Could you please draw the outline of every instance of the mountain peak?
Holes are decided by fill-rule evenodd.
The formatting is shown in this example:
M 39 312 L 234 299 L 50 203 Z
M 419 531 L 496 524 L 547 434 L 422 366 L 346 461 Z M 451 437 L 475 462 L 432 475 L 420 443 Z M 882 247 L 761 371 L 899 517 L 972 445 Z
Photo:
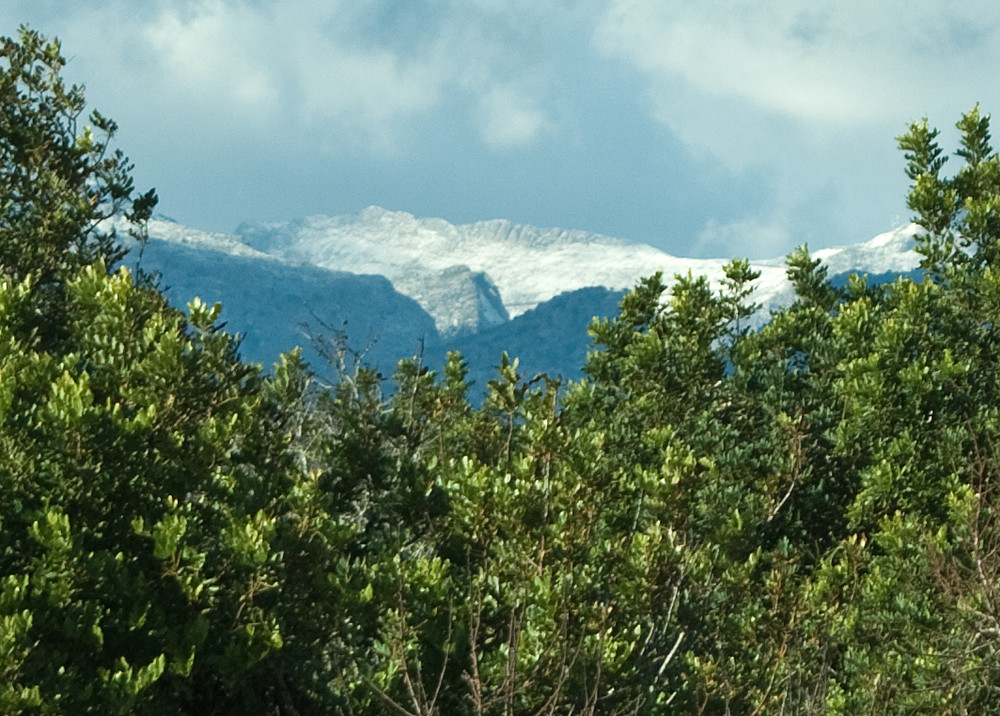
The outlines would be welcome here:
M 403 211 L 390 210 L 376 205 L 370 205 L 357 214 L 356 217 L 359 222 L 366 223 L 390 220 L 402 223 L 409 223 L 417 220 L 413 214 Z
M 675 274 L 703 274 L 719 286 L 726 260 L 678 258 L 652 247 L 592 233 L 554 228 L 543 229 L 499 219 L 460 225 L 371 206 L 352 216 L 316 215 L 288 222 L 245 222 L 235 234 L 215 234 L 188 228 L 160 215 L 149 223 L 150 242 L 144 255 L 145 266 L 161 270 L 166 284 L 176 287 L 171 299 L 199 295 L 209 301 L 223 299 L 231 329 L 247 333 L 246 349 L 254 359 L 273 360 L 280 351 L 310 340 L 297 326 L 346 334 L 354 348 L 375 345 L 369 356 L 387 376 L 396 360 L 426 345 L 431 363 L 452 347 L 470 351 L 477 376 L 488 376 L 499 346 L 528 359 L 524 367 L 578 376 L 579 359 L 555 358 L 554 351 L 581 357 L 587 350 L 586 326 L 591 316 L 612 314 L 619 293 L 659 270 L 669 284 Z M 909 225 L 875 237 L 866 242 L 816 251 L 813 255 L 825 261 L 832 278 L 853 270 L 888 275 L 911 272 L 920 262 L 912 248 L 916 227 Z M 770 310 L 794 300 L 783 258 L 753 263 L 760 272 L 752 299 L 763 307 L 756 317 L 758 324 L 766 320 Z
M 616 291 L 631 288 L 641 278 L 660 271 L 668 281 L 676 274 L 704 274 L 714 282 L 720 281 L 726 260 L 679 258 L 649 246 L 585 231 L 535 227 L 498 218 L 458 226 L 439 218 L 422 218 L 372 205 L 353 215 L 315 215 L 289 222 L 243 223 L 235 235 L 209 234 L 159 219 L 150 223 L 151 236 L 223 252 L 313 266 L 327 270 L 384 276 L 403 294 L 416 300 L 433 318 L 441 334 L 471 332 L 517 316 L 565 292 L 596 286 Z M 832 275 L 862 268 L 874 274 L 911 271 L 919 262 L 912 250 L 914 227 L 907 225 L 863 243 L 817 251 L 815 255 L 826 262 Z M 755 300 L 767 310 L 789 299 L 784 257 L 753 264 L 762 274 L 756 285 Z

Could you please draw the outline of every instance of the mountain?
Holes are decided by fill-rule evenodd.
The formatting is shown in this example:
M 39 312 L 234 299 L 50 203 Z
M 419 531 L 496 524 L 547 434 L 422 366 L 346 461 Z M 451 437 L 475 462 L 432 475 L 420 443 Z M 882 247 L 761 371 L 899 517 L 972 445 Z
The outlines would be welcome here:
M 519 359 L 519 365 L 529 377 L 540 372 L 562 376 L 567 379 L 578 379 L 589 347 L 587 328 L 595 316 L 614 316 L 624 292 L 593 286 L 563 293 L 526 311 L 507 323 L 486 329 L 476 334 L 458 337 L 447 344 L 447 349 L 460 351 L 470 367 L 470 379 L 478 386 L 485 386 L 496 374 L 495 368 L 503 351 Z M 443 362 L 444 352 L 431 357 Z
M 431 367 L 437 367 L 448 350 L 461 349 L 479 386 L 483 386 L 503 349 L 520 358 L 525 374 L 544 371 L 577 378 L 589 345 L 585 327 L 594 316 L 614 315 L 620 295 L 642 278 L 660 270 L 668 281 L 676 274 L 704 274 L 717 284 L 727 259 L 691 259 L 672 256 L 651 246 L 582 231 L 544 229 L 497 220 L 460 225 L 371 206 L 355 216 L 314 216 L 286 223 L 245 223 L 233 234 L 204 233 L 160 216 L 149 223 L 149 240 L 141 252 L 134 250 L 126 261 L 159 272 L 170 299 L 181 306 L 196 295 L 207 302 L 222 301 L 227 329 L 241 333 L 243 358 L 271 363 L 281 351 L 303 344 L 308 361 L 322 374 L 326 362 L 308 336 L 336 338 L 388 376 L 398 358 L 420 353 Z M 816 251 L 813 256 L 824 260 L 832 276 L 859 271 L 888 278 L 915 270 L 920 261 L 913 249 L 914 225 L 884 233 L 866 242 Z M 789 303 L 794 295 L 785 275 L 784 257 L 753 263 L 761 273 L 754 298 L 762 307 L 755 320 L 764 323 L 771 309 Z

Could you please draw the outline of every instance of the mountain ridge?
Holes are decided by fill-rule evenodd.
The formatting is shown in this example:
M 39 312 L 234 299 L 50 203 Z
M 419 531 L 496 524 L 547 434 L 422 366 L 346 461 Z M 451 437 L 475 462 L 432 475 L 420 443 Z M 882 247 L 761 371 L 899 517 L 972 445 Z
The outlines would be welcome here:
M 455 346 L 478 356 L 474 371 L 482 375 L 484 355 L 498 346 L 498 335 L 537 357 L 521 362 L 528 371 L 544 363 L 547 371 L 564 360 L 580 358 L 580 349 L 537 344 L 564 341 L 586 346 L 586 322 L 595 315 L 608 315 L 609 298 L 634 286 L 639 279 L 661 270 L 668 285 L 675 274 L 705 274 L 717 286 L 727 260 L 678 258 L 651 246 L 584 231 L 533 227 L 498 218 L 459 225 L 372 206 L 354 215 L 306 217 L 288 222 L 245 222 L 232 234 L 204 232 L 159 216 L 149 222 L 149 240 L 140 255 L 144 268 L 159 270 L 174 302 L 184 302 L 197 295 L 209 302 L 221 299 L 229 326 L 245 336 L 243 349 L 249 359 L 269 363 L 295 339 L 333 330 L 364 346 L 377 345 L 366 354 L 384 374 L 391 374 L 394 360 L 423 350 L 436 361 Z M 880 276 L 912 272 L 920 261 L 913 249 L 913 224 L 886 232 L 864 242 L 819 250 L 812 255 L 825 261 L 831 276 L 858 270 Z M 794 294 L 785 274 L 785 258 L 781 257 L 751 263 L 761 273 L 753 299 L 762 306 L 754 321 L 765 322 L 771 310 L 792 301 Z M 577 378 L 581 365 L 565 366 L 562 374 Z M 551 321 L 559 330 L 541 329 L 542 321 Z M 305 346 L 313 363 L 322 358 Z M 583 320 L 589 300 L 595 312 Z

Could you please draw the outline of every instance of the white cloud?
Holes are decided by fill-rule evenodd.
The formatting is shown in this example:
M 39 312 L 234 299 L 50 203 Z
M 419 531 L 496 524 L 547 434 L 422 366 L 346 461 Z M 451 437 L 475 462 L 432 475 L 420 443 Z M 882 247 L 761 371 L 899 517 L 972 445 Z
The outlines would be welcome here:
M 62 38 L 71 61 L 66 74 L 88 83 L 88 99 L 122 124 L 121 142 L 159 184 L 168 166 L 176 184 L 186 187 L 189 175 L 210 176 L 206 184 L 248 185 L 250 195 L 267 178 L 316 155 L 335 155 L 328 174 L 383 172 L 402 185 L 433 170 L 414 166 L 446 146 L 464 166 L 487 166 L 492 158 L 481 153 L 519 150 L 540 169 L 586 166 L 594 178 L 584 185 L 550 173 L 553 196 L 594 189 L 625 200 L 651 195 L 641 184 L 666 154 L 677 152 L 676 171 L 703 171 L 690 186 L 736 187 L 719 199 L 718 222 L 704 226 L 698 246 L 732 246 L 711 253 L 735 253 L 752 241 L 764 246 L 754 254 L 782 253 L 811 229 L 842 242 L 864 239 L 868 224 L 880 231 L 901 206 L 905 181 L 893 140 L 911 119 L 926 115 L 945 130 L 944 147 L 955 146 L 947 127 L 979 99 L 985 111 L 1000 111 L 1000 85 L 989 69 L 1000 64 L 999 12 L 991 0 L 942 3 L 931 0 L 757 0 L 703 0 L 697 4 L 656 0 L 347 0 L 105 0 L 75 4 L 60 0 L 3 0 L 0 16 L 11 32 L 21 20 Z M 692 236 L 713 207 L 676 190 L 663 201 L 688 219 L 678 244 Z M 670 138 L 650 129 L 644 110 L 669 130 Z M 325 180 L 303 176 L 311 191 Z M 596 141 L 615 150 L 588 152 Z M 688 152 L 676 150 L 675 136 Z
M 793 0 L 704 0 L 695 4 L 654 0 L 610 0 L 594 25 L 593 45 L 603 56 L 628 62 L 647 89 L 652 114 L 696 155 L 708 155 L 742 178 L 755 177 L 765 186 L 766 214 L 795 229 L 794 244 L 809 230 L 847 242 L 864 239 L 862 235 L 840 233 L 862 225 L 885 229 L 878 216 L 898 214 L 901 203 L 901 166 L 893 142 L 911 120 L 924 116 L 945 130 L 944 147 L 954 146 L 954 138 L 947 128 L 978 100 L 987 111 L 1000 108 L 1000 83 L 988 69 L 1000 65 L 1000 12 L 991 0 L 943 3 L 926 0 L 814 0 L 806 4 Z M 763 246 L 780 246 L 782 232 L 738 224 L 732 227 L 709 225 L 699 243 L 730 243 L 737 250 L 744 232 Z M 817 218 L 826 223 L 826 234 L 818 228 Z M 813 216 L 811 225 L 803 226 L 805 216 Z
M 388 143 L 397 123 L 425 111 L 437 101 L 446 68 L 436 64 L 436 58 L 405 58 L 388 48 L 358 41 L 349 34 L 354 16 L 363 3 L 348 3 L 302 1 L 291 7 L 275 3 L 211 2 L 170 4 L 145 28 L 145 35 L 156 57 L 162 81 L 180 102 L 215 107 L 217 111 L 246 117 L 247 111 L 277 121 L 290 121 L 332 137 L 360 138 L 378 145 Z
M 759 110 L 822 123 L 853 124 L 894 115 L 924 89 L 930 89 L 952 70 L 968 69 L 970 56 L 979 64 L 984 59 L 981 50 L 998 57 L 992 41 L 996 36 L 995 5 L 980 0 L 959 4 L 889 0 L 877 3 L 860 0 L 816 0 L 805 5 L 795 0 L 766 0 L 749 4 L 740 0 L 707 0 L 697 3 L 663 3 L 656 0 L 613 0 L 594 34 L 599 46 L 606 53 L 628 59 L 652 78 L 680 79 L 708 96 L 737 96 Z M 972 78 L 956 75 L 951 82 L 964 85 Z
M 440 80 L 434 67 L 423 64 L 406 64 L 390 52 L 378 51 L 360 53 L 343 51 L 335 46 L 328 46 L 297 63 L 298 86 L 302 96 L 301 109 L 305 117 L 318 120 L 334 117 L 344 119 L 352 117 L 360 123 L 380 125 L 424 110 L 436 103 L 440 90 Z
M 784 255 L 793 247 L 794 239 L 785 222 L 780 220 L 766 221 L 755 218 L 749 218 L 724 223 L 720 223 L 714 219 L 709 220 L 700 233 L 690 252 L 691 257 L 725 257 L 729 256 L 748 257 L 756 259 L 775 258 Z
M 529 144 L 537 138 L 539 134 L 550 126 L 546 114 L 535 105 L 525 94 L 510 87 L 495 87 L 481 98 L 479 110 L 481 132 L 484 140 L 492 149 L 505 149 Z
M 11 0 L 10 17 L 22 15 L 63 38 L 72 55 L 75 47 L 85 60 L 73 66 L 156 112 L 156 120 L 173 128 L 200 126 L 244 143 L 272 136 L 330 150 L 371 150 L 381 157 L 420 123 L 441 120 L 440 112 L 449 112 L 448 123 L 466 122 L 488 148 L 495 150 L 528 144 L 554 125 L 547 108 L 554 62 L 540 38 L 551 23 L 567 20 L 566 8 L 540 8 L 529 0 L 440 0 L 416 4 L 366 0 L 155 0 L 137 5 L 128 0 L 103 0 L 98 7 L 64 7 L 54 0 Z M 132 109 L 114 114 L 126 118 Z
M 518 44 L 526 39 L 510 29 L 524 22 L 511 6 L 487 2 L 468 4 L 447 2 L 427 8 L 417 24 L 387 29 L 381 15 L 393 10 L 378 0 L 297 0 L 296 4 L 270 0 L 157 0 L 140 13 L 130 12 L 124 0 L 109 0 L 128 27 L 110 37 L 108 43 L 126 43 L 129 36 L 139 36 L 141 56 L 131 72 L 142 77 L 141 88 L 158 93 L 157 103 L 215 119 L 215 124 L 244 132 L 254 128 L 312 135 L 311 143 L 329 149 L 366 147 L 383 155 L 411 125 L 446 105 L 466 104 L 465 116 L 489 148 L 498 149 L 527 144 L 552 125 L 542 102 L 548 91 L 545 66 L 521 59 Z M 93 27 L 95 17 L 80 13 L 73 22 Z
M 269 112 L 277 108 L 280 98 L 280 77 L 277 67 L 266 61 L 267 55 L 259 50 L 267 45 L 268 25 L 266 17 L 252 12 L 234 12 L 232 7 L 216 1 L 202 4 L 185 12 L 175 7 L 168 7 L 144 29 L 143 35 L 158 62 L 161 76 L 177 93 L 215 103 L 236 103 L 241 110 Z
M 888 142 L 910 120 L 928 114 L 952 122 L 978 99 L 1000 98 L 1000 87 L 982 68 L 1000 65 L 1000 15 L 988 0 L 953 3 L 852 0 L 815 0 L 805 5 L 795 0 L 763 0 L 749 4 L 740 0 L 707 0 L 697 3 L 664 3 L 657 0 L 612 0 L 595 27 L 594 43 L 604 55 L 628 60 L 646 79 L 657 118 L 696 150 L 711 152 L 738 171 L 758 162 L 772 163 L 766 155 L 783 145 L 805 153 L 831 143 L 835 134 L 874 130 Z

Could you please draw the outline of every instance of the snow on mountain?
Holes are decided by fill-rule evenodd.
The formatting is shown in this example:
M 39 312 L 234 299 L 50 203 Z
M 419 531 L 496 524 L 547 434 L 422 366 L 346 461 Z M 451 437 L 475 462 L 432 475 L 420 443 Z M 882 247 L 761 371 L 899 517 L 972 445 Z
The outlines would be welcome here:
M 818 250 L 810 253 L 813 258 L 822 260 L 827 269 L 830 278 L 855 272 L 878 276 L 889 276 L 909 273 L 919 267 L 920 257 L 914 250 L 914 235 L 919 229 L 914 223 L 878 235 L 866 242 Z M 794 291 L 785 274 L 785 257 L 752 262 L 754 268 L 761 271 L 761 277 L 757 282 L 753 299 L 762 305 L 757 317 L 758 324 L 766 320 L 771 310 L 791 303 L 794 299 Z
M 242 357 L 269 365 L 283 352 L 302 345 L 306 359 L 321 377 L 332 378 L 326 358 L 309 336 L 319 336 L 335 341 L 346 336 L 348 347 L 363 355 L 366 362 L 382 369 L 388 376 L 399 357 L 416 354 L 423 340 L 438 341 L 434 321 L 414 300 L 397 292 L 385 277 L 327 270 L 313 266 L 292 264 L 251 249 L 233 236 L 200 232 L 163 219 L 153 219 L 149 225 L 150 238 L 141 253 L 134 244 L 124 263 L 160 273 L 160 287 L 174 305 L 183 306 L 197 296 L 208 303 L 222 302 L 225 329 L 240 336 Z
M 704 274 L 717 284 L 727 260 L 679 258 L 650 246 L 585 232 L 536 228 L 499 219 L 455 226 L 441 219 L 419 219 L 410 214 L 371 207 L 354 216 L 315 216 L 287 223 L 242 224 L 233 235 L 202 232 L 163 218 L 151 220 L 142 266 L 160 271 L 173 299 L 180 304 L 198 295 L 207 302 L 222 300 L 229 329 L 244 333 L 243 353 L 250 359 L 270 362 L 282 351 L 307 341 L 303 333 L 343 330 L 355 348 L 372 347 L 367 359 L 389 375 L 396 359 L 423 349 L 429 360 L 439 361 L 448 349 L 461 348 L 476 375 L 486 375 L 504 346 L 514 355 L 522 352 L 525 371 L 546 370 L 576 377 L 588 342 L 585 330 L 591 316 L 613 314 L 616 298 L 640 279 L 661 270 L 668 284 L 675 274 Z M 813 252 L 826 263 L 830 277 L 854 271 L 889 275 L 911 272 L 920 262 L 913 248 L 913 224 L 860 243 Z M 794 300 L 783 257 L 752 264 L 760 273 L 753 300 L 762 305 L 756 323 L 764 322 L 772 309 Z
M 903 273 L 911 271 L 919 265 L 920 256 L 914 251 L 914 237 L 918 229 L 917 225 L 909 224 L 879 235 L 865 242 L 843 246 L 818 250 L 811 253 L 812 257 L 821 259 L 828 268 L 829 276 L 851 271 L 862 270 L 868 274 Z M 784 267 L 785 256 L 772 259 L 754 262 L 754 266 Z
M 441 325 L 448 325 L 445 316 L 454 309 L 412 292 L 412 285 L 422 285 L 434 275 L 460 264 L 483 274 L 495 284 L 508 314 L 514 317 L 564 292 L 597 285 L 617 289 L 629 288 L 641 277 L 662 269 L 668 277 L 678 272 L 719 274 L 724 260 L 678 259 L 652 247 L 585 232 L 538 228 L 496 220 L 456 226 L 441 219 L 419 219 L 410 214 L 369 207 L 356 216 L 315 216 L 285 224 L 244 224 L 236 230 L 247 244 L 263 252 L 288 260 L 359 273 L 375 273 L 387 276 L 400 291 L 417 299 Z
M 454 265 L 439 271 L 426 271 L 416 270 L 404 275 L 397 275 L 393 282 L 395 289 L 414 299 L 434 317 L 437 329 L 442 335 L 451 336 L 470 333 L 507 322 L 510 317 L 497 288 L 485 273 L 473 271 L 466 265 Z
M 228 234 L 206 232 L 184 226 L 166 217 L 159 216 L 150 220 L 148 227 L 150 236 L 158 240 L 199 250 L 207 250 L 237 256 L 241 256 L 269 260 L 275 259 L 262 252 L 255 250 L 242 241 L 239 236 Z M 120 222 L 120 230 L 124 227 L 124 223 Z
M 459 265 L 484 275 L 484 279 L 495 284 L 507 313 L 513 318 L 562 293 L 596 285 L 617 291 L 633 287 L 639 279 L 661 270 L 668 281 L 676 274 L 704 274 L 717 283 L 727 260 L 676 257 L 650 246 L 581 231 L 541 229 L 498 219 L 457 226 L 440 219 L 419 219 L 410 214 L 369 207 L 356 216 L 316 216 L 284 224 L 244 224 L 237 230 L 245 242 L 260 251 L 292 261 L 359 273 L 376 273 L 388 277 L 399 291 L 414 298 L 432 315 L 443 334 L 461 329 L 455 322 L 465 320 L 467 330 L 478 331 L 480 316 L 457 312 L 451 294 L 428 291 L 427 287 L 438 283 Z M 910 271 L 920 263 L 912 248 L 913 226 L 883 234 L 865 243 L 817 251 L 815 255 L 830 266 L 830 276 L 860 268 L 874 274 Z M 769 309 L 787 303 L 791 296 L 783 257 L 754 263 L 761 272 L 755 297 L 766 316 Z

